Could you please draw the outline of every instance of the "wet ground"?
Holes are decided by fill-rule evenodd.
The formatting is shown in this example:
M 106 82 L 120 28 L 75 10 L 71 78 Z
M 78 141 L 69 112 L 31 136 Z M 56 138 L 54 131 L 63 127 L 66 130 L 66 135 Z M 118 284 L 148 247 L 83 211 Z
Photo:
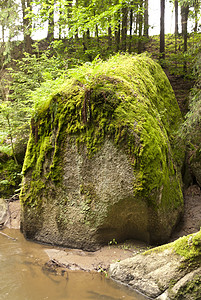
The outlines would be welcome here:
M 106 273 L 109 266 L 112 263 L 132 256 L 147 249 L 148 245 L 139 241 L 131 240 L 120 244 L 116 244 L 116 241 L 111 242 L 108 246 L 103 247 L 99 250 L 95 252 L 88 252 L 77 249 L 70 249 L 55 247 L 46 249 L 45 251 L 49 260 L 45 266 L 51 270 L 56 269 L 60 270 L 63 266 L 64 267 L 70 270 L 75 270 L 96 271 Z M 198 231 L 201 226 L 201 191 L 198 185 L 192 185 L 184 193 L 184 197 L 185 205 L 184 214 L 179 224 L 175 230 L 170 240 L 170 242 L 184 235 L 187 235 Z M 20 206 L 19 201 L 14 201 L 9 203 L 10 216 L 7 221 L 7 226 L 11 228 L 19 229 L 20 223 Z

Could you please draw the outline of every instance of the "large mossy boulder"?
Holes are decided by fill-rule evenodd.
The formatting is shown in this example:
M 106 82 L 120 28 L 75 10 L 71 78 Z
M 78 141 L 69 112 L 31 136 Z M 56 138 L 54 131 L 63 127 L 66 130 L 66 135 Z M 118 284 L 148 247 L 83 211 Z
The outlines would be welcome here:
M 177 146 L 174 135 L 182 119 L 173 91 L 167 78 L 161 67 L 147 56 L 140 56 L 118 55 L 105 62 L 97 61 L 74 70 L 72 76 L 39 106 L 31 123 L 31 132 L 27 148 L 23 169 L 24 176 L 21 194 L 22 214 L 22 231 L 27 238 L 43 242 L 92 250 L 114 239 L 118 241 L 130 238 L 140 239 L 152 243 L 161 243 L 167 240 L 180 217 L 183 207 L 183 199 L 180 181 L 181 177 L 180 170 L 184 152 L 181 147 Z

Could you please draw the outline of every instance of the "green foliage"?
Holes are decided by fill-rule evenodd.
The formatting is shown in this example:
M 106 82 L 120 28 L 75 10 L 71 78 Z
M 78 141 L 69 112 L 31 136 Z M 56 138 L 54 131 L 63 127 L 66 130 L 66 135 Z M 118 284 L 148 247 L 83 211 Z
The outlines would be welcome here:
M 185 117 L 185 120 L 179 132 L 180 136 L 186 139 L 191 142 L 194 142 L 199 145 L 200 143 L 199 141 L 195 141 L 195 138 L 200 136 L 201 128 L 201 122 L 200 124 L 201 116 L 201 64 L 201 57 L 200 52 L 201 42 L 197 43 L 195 48 L 196 52 L 196 59 L 194 59 L 194 75 L 197 80 L 191 92 L 189 100 L 189 110 Z
M 1 144 L 4 143 L 4 147 L 10 145 L 14 149 L 13 144 L 16 139 L 20 140 L 28 135 L 30 119 L 34 110 L 34 96 L 32 99 L 31 95 L 34 90 L 40 87 L 42 83 L 46 82 L 43 89 L 38 89 L 41 94 L 38 98 L 43 97 L 43 94 L 48 92 L 48 85 L 51 81 L 51 90 L 54 86 L 54 80 L 58 84 L 57 76 L 58 77 L 64 76 L 66 63 L 58 58 L 49 55 L 49 51 L 47 51 L 38 56 L 35 54 L 31 55 L 27 53 L 24 53 L 24 57 L 20 60 L 15 60 L 15 67 L 7 69 L 11 80 L 7 80 L 6 92 L 7 92 L 6 98 L 2 96 L 0 99 L 0 132 Z
M 0 75 L 1 77 L 1 72 L 3 67 L 4 67 L 11 61 L 12 55 L 11 56 L 12 50 L 12 43 L 11 41 L 18 35 L 20 30 L 19 19 L 19 4 L 17 1 L 11 0 L 1 0 L 0 5 L 1 9 L 0 10 L 0 19 L 2 38 L 1 36 L 0 51 Z
M 1 157 L 0 162 L 0 197 L 8 197 L 14 194 L 16 189 L 18 189 L 21 181 L 21 166 L 16 164 L 13 158 L 11 157 L 7 157 L 3 159 Z

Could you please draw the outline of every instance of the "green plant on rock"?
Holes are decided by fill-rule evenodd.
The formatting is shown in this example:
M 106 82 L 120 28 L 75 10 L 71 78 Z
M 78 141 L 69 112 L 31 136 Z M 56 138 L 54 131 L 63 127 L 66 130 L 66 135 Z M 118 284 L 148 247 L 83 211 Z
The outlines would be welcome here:
M 158 170 L 159 181 L 157 177 L 152 178 L 151 173 L 152 164 L 155 160 L 153 152 L 162 162 L 169 150 L 164 148 L 161 153 L 161 139 L 166 144 L 167 134 L 177 128 L 181 120 L 181 115 L 174 120 L 174 125 L 168 122 L 175 114 L 171 101 L 166 103 L 166 108 L 163 99 L 167 98 L 165 77 L 161 76 L 160 70 L 156 71 L 157 66 L 146 55 L 136 59 L 128 55 L 122 56 L 118 55 L 113 57 L 107 62 L 103 62 L 97 58 L 94 62 L 85 64 L 79 68 L 70 70 L 67 75 L 73 78 L 68 79 L 62 84 L 63 79 L 46 81 L 33 95 L 36 102 L 34 116 L 32 120 L 32 131 L 23 168 L 23 173 L 34 166 L 33 176 L 41 176 L 45 156 L 49 155 L 53 159 L 45 177 L 56 181 L 61 179 L 60 166 L 62 157 L 58 155 L 65 136 L 77 140 L 78 149 L 85 142 L 89 155 L 93 156 L 100 148 L 106 136 L 111 136 L 117 146 L 127 143 L 128 153 L 133 159 L 133 165 L 139 165 L 139 169 L 146 169 L 147 174 L 140 172 L 136 173 L 138 185 L 135 189 L 149 192 L 157 186 L 158 182 L 162 182 L 165 173 Z M 146 82 L 138 70 L 146 64 Z M 158 85 L 162 86 L 161 102 L 158 98 L 157 90 Z M 146 131 L 142 131 L 142 126 L 149 129 L 151 124 L 152 131 L 147 136 Z M 153 138 L 153 149 L 146 146 Z M 157 128 L 158 119 L 161 124 L 161 133 Z M 118 67 L 126 61 L 125 70 Z M 173 94 L 169 86 L 168 94 L 173 98 Z M 157 115 L 156 119 L 150 114 L 150 110 Z M 140 162 L 134 159 L 135 155 L 140 156 Z M 133 119 L 137 120 L 134 125 L 135 134 L 133 134 Z M 172 173 L 176 172 L 172 164 Z M 145 189 L 145 184 L 149 186 L 149 190 Z M 166 129 L 162 129 L 164 125 Z

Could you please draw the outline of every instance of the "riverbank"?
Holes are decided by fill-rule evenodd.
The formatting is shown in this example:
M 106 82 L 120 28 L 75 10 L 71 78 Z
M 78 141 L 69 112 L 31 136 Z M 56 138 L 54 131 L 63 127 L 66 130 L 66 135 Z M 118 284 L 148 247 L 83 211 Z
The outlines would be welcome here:
M 94 252 L 89 252 L 77 249 L 69 249 L 54 246 L 52 249 L 45 249 L 49 259 L 45 267 L 51 270 L 57 269 L 59 273 L 61 268 L 66 268 L 72 270 L 97 271 L 106 273 L 109 267 L 112 263 L 132 257 L 147 250 L 149 246 L 141 242 L 133 240 L 122 243 L 118 243 L 114 240 L 108 243 L 108 245 L 103 247 L 99 250 Z M 192 185 L 184 192 L 185 208 L 183 218 L 173 234 L 170 241 L 172 241 L 182 236 L 197 232 L 200 228 L 201 224 L 201 189 L 196 185 Z M 20 229 L 20 205 L 19 201 L 10 201 L 8 204 L 8 215 L 5 224 L 8 228 Z

